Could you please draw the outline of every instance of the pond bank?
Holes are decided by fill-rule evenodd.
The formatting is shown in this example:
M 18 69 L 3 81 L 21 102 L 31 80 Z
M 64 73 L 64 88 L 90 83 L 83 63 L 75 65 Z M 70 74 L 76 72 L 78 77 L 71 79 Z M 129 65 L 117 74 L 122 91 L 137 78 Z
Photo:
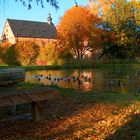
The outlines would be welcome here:
M 57 70 L 72 69 L 91 69 L 95 68 L 100 69 L 111 69 L 113 67 L 134 67 L 136 66 L 140 68 L 140 63 L 95 63 L 85 64 L 85 63 L 80 65 L 78 64 L 62 65 L 57 65 L 41 66 L 14 66 L 0 65 L 0 69 L 11 68 L 23 68 L 27 71 L 38 70 Z

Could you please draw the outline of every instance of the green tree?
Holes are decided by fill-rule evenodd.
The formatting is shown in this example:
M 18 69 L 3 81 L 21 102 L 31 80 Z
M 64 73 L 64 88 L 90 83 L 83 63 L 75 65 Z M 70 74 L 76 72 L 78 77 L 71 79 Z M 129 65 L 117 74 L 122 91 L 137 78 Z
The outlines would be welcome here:
M 17 59 L 17 52 L 14 45 L 12 46 L 10 46 L 7 50 L 5 56 L 5 63 L 9 65 L 9 66 L 13 66 L 20 65 L 20 64 Z
M 110 52 L 113 54 L 112 51 L 116 51 L 118 50 L 118 52 L 113 52 L 116 54 L 120 54 L 120 53 L 127 57 L 129 56 L 133 57 L 137 55 L 137 51 L 139 43 L 139 32 L 140 26 L 139 21 L 140 9 L 139 11 L 140 6 L 140 2 L 136 1 L 118 0 L 108 1 L 106 0 L 103 2 L 107 3 L 107 7 L 101 3 L 96 3 L 101 6 L 96 6 L 99 12 L 96 12 L 99 14 L 100 18 L 102 18 L 103 23 L 108 23 L 105 25 L 110 25 L 105 27 L 103 25 L 103 27 L 106 31 L 106 29 L 114 33 L 115 44 L 111 44 L 111 48 L 109 45 L 108 48 L 109 50 L 113 50 Z M 120 56 L 122 55 L 117 55 Z M 113 47 L 115 48 L 112 48 Z
M 112 30 L 116 33 L 115 34 L 116 43 L 121 50 L 126 52 L 126 56 L 128 57 L 132 57 L 136 56 L 136 49 L 138 44 L 137 35 L 137 29 L 138 23 L 136 22 L 136 18 L 135 13 L 138 12 L 138 7 L 134 7 L 136 6 L 134 2 L 129 2 L 125 0 L 117 0 L 113 5 L 110 12 L 112 13 L 110 19 L 108 16 L 108 21 L 110 21 Z
M 17 59 L 17 53 L 15 49 L 15 46 L 14 45 L 10 46 L 2 45 L 0 48 L 0 55 L 1 63 L 4 63 L 9 65 L 10 66 L 16 65 L 20 65 L 20 64 Z

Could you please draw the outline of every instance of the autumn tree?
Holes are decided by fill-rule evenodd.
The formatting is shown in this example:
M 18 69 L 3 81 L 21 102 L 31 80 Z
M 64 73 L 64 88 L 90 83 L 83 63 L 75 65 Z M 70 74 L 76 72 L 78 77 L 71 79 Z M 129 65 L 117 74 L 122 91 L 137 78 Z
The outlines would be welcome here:
M 2 63 L 6 63 L 6 57 L 5 56 L 7 51 L 9 47 L 10 46 L 6 46 L 0 45 L 0 62 Z
M 36 60 L 38 55 L 39 55 L 39 46 L 34 43 L 35 42 L 27 41 L 23 41 L 25 42 L 20 42 L 16 44 L 15 48 L 17 52 L 17 57 L 18 61 L 22 64 L 20 65 L 31 65 L 36 64 Z
M 58 60 L 61 52 L 60 51 L 60 50 L 57 45 L 57 42 L 55 41 L 53 42 L 51 42 L 43 46 L 41 46 L 38 58 L 37 57 L 37 61 L 38 65 L 53 65 L 58 64 Z
M 129 46 L 135 43 L 136 41 L 135 32 L 136 34 L 136 23 L 135 19 L 134 14 L 135 11 L 133 11 L 134 9 L 133 4 L 130 2 L 125 1 L 127 0 L 117 0 L 112 6 L 111 10 L 110 11 L 110 15 L 111 15 L 110 19 L 106 19 L 111 22 L 111 26 L 112 26 L 111 28 L 115 31 L 116 35 L 116 40 L 118 45 L 121 46 Z
M 126 52 L 126 56 L 128 54 L 132 56 L 136 55 L 136 49 L 139 43 L 138 44 L 139 39 L 138 35 L 140 27 L 139 21 L 140 21 L 139 17 L 140 13 L 139 9 L 140 7 L 140 2 L 136 1 L 118 0 L 114 0 L 106 1 L 108 0 L 103 1 L 99 0 L 94 2 L 93 2 L 91 6 L 92 11 L 93 11 L 102 19 L 103 23 L 108 23 L 105 25 L 109 24 L 109 27 L 108 25 L 107 30 L 111 30 L 110 31 L 115 33 L 115 43 L 112 47 L 118 48 L 118 50 L 121 50 Z M 113 50 L 115 49 L 110 48 Z M 114 50 L 117 51 L 117 49 Z
M 79 59 L 82 59 L 84 55 L 87 51 L 92 51 L 97 46 L 95 42 L 98 40 L 98 30 L 96 24 L 98 22 L 98 18 L 90 13 L 90 12 L 87 8 L 78 6 L 74 6 L 65 13 L 61 20 L 59 25 L 58 26 L 58 37 L 60 40 L 62 46 L 62 43 L 64 47 L 66 47 L 72 51 L 74 56 Z

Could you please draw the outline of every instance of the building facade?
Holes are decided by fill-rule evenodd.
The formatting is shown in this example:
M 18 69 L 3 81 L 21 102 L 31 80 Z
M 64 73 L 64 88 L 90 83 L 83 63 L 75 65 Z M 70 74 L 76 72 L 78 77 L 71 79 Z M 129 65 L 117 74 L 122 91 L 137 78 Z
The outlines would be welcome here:
M 87 0 L 88 5 L 89 5 L 97 0 Z
M 41 22 L 33 21 L 23 20 L 7 19 L 5 23 L 4 28 L 2 33 L 1 42 L 7 42 L 11 44 L 13 44 L 17 43 L 21 41 L 32 41 L 39 45 L 45 44 L 54 40 L 56 40 L 57 32 L 56 28 L 52 22 L 52 19 L 50 13 L 47 19 L 49 21 L 45 22 Z

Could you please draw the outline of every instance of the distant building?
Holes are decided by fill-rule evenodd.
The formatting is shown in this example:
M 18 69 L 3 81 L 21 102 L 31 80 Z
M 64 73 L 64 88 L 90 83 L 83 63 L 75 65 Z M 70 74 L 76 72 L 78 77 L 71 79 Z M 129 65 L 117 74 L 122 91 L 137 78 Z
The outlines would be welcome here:
M 88 5 L 89 5 L 94 2 L 98 0 L 87 0 Z
M 39 22 L 35 21 L 21 20 L 11 19 L 7 19 L 2 33 L 1 42 L 8 42 L 12 44 L 14 44 L 21 41 L 32 41 L 40 45 L 44 43 L 44 44 L 56 39 L 56 36 L 57 32 L 56 28 L 52 22 L 52 19 L 50 13 L 47 19 L 49 21 L 45 22 Z

